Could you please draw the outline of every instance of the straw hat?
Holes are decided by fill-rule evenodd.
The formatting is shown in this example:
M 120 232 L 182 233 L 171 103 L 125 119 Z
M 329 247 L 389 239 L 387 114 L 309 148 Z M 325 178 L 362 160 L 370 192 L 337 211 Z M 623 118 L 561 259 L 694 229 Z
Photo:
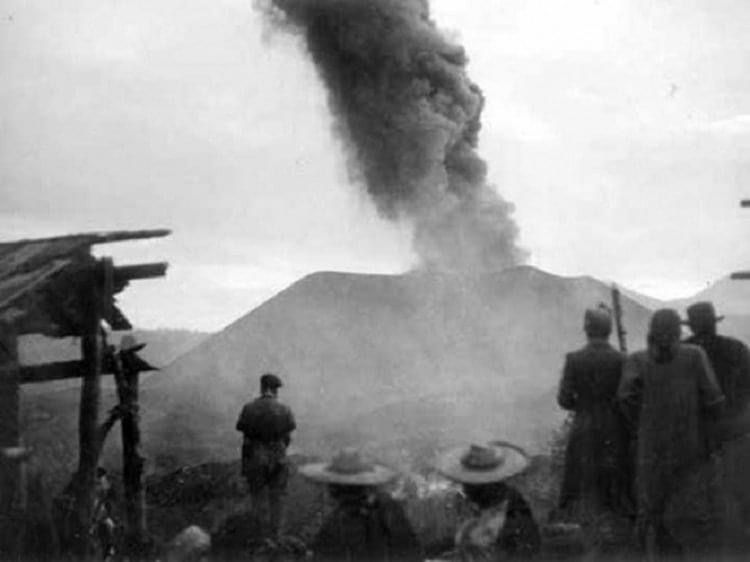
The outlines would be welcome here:
M 302 475 L 314 481 L 330 484 L 357 486 L 377 486 L 387 483 L 396 477 L 396 472 L 382 465 L 374 464 L 364 460 L 358 450 L 351 448 L 341 450 L 330 462 L 321 462 L 304 465 L 299 469 Z
M 497 441 L 482 445 L 471 444 L 473 445 L 453 448 L 444 453 L 438 461 L 436 465 L 437 470 L 445 477 L 463 484 L 484 484 L 502 481 L 524 470 L 529 464 L 529 457 L 520 447 L 501 441 Z

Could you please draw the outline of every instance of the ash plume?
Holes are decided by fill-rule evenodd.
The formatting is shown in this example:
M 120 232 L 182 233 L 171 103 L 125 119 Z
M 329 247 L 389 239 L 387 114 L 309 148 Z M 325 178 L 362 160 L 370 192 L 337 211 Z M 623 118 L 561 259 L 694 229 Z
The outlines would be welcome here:
M 481 90 L 466 75 L 467 58 L 462 47 L 449 41 L 430 20 L 428 0 L 268 0 L 261 4 L 273 21 L 286 29 L 300 33 L 326 87 L 336 130 L 346 148 L 351 179 L 364 186 L 381 214 L 389 219 L 410 221 L 414 227 L 414 247 L 424 267 L 453 271 L 475 271 L 495 270 L 514 265 L 524 260 L 524 252 L 516 245 L 518 230 L 512 216 L 513 208 L 487 182 L 487 165 L 476 152 L 484 99 Z

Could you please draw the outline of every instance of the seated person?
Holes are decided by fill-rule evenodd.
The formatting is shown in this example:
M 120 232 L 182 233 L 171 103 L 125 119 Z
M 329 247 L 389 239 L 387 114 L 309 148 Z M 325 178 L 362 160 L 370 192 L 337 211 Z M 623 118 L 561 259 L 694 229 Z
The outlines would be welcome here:
M 436 468 L 445 477 L 461 484 L 465 495 L 475 510 L 475 515 L 460 525 L 455 537 L 455 550 L 447 557 L 461 561 L 527 559 L 537 555 L 541 546 L 540 532 L 529 505 L 516 489 L 505 483 L 507 478 L 523 471 L 528 465 L 528 456 L 519 448 L 501 441 L 481 446 L 475 445 L 456 448 L 445 453 L 440 459 Z
M 401 505 L 378 488 L 395 478 L 396 473 L 383 466 L 366 462 L 355 449 L 345 449 L 333 458 L 330 463 L 313 463 L 300 467 L 300 474 L 314 481 L 327 484 L 331 498 L 336 502 L 336 507 L 326 520 L 311 546 L 315 559 L 328 561 L 361 560 L 371 562 L 422 561 L 422 554 L 420 545 Z

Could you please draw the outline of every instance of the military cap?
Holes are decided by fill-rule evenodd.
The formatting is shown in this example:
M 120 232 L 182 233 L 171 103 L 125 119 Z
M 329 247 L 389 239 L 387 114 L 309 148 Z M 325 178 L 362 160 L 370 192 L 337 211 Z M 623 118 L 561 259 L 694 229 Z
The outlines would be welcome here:
M 277 375 L 270 373 L 266 373 L 261 376 L 260 381 L 261 387 L 266 388 L 278 388 L 283 386 L 281 379 Z

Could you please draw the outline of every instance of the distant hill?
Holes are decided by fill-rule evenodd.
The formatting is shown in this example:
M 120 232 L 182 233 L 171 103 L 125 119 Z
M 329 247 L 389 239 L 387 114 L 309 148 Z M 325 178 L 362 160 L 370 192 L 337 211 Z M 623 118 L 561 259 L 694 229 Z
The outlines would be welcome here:
M 693 302 L 706 300 L 712 301 L 720 314 L 724 313 L 739 316 L 750 315 L 750 281 L 745 281 L 733 280 L 728 277 L 724 277 L 690 298 L 674 301 L 673 304 L 677 306 L 684 307 Z
M 686 309 L 690 304 L 700 301 L 709 301 L 713 302 L 718 314 L 726 317 L 720 326 L 720 333 L 736 337 L 750 344 L 750 281 L 734 281 L 727 276 L 717 281 L 707 288 L 688 298 L 662 301 L 622 287 L 622 293 L 651 310 L 664 307 L 673 307 L 686 319 Z M 685 327 L 684 336 L 690 335 L 689 329 Z
M 562 419 L 553 397 L 565 352 L 583 344 L 582 317 L 585 308 L 610 299 L 609 286 L 588 277 L 561 278 L 528 266 L 474 277 L 454 275 L 417 273 L 398 276 L 319 273 L 307 276 L 181 357 L 144 386 L 145 437 L 151 457 L 164 464 L 236 457 L 239 438 L 233 427 L 242 404 L 256 393 L 258 375 L 267 370 L 278 372 L 286 383 L 282 397 L 296 412 L 300 427 L 294 439 L 298 450 L 319 452 L 354 441 L 386 453 L 445 445 L 460 438 L 510 437 L 532 448 Z M 633 341 L 642 341 L 649 310 L 624 296 L 625 324 Z

